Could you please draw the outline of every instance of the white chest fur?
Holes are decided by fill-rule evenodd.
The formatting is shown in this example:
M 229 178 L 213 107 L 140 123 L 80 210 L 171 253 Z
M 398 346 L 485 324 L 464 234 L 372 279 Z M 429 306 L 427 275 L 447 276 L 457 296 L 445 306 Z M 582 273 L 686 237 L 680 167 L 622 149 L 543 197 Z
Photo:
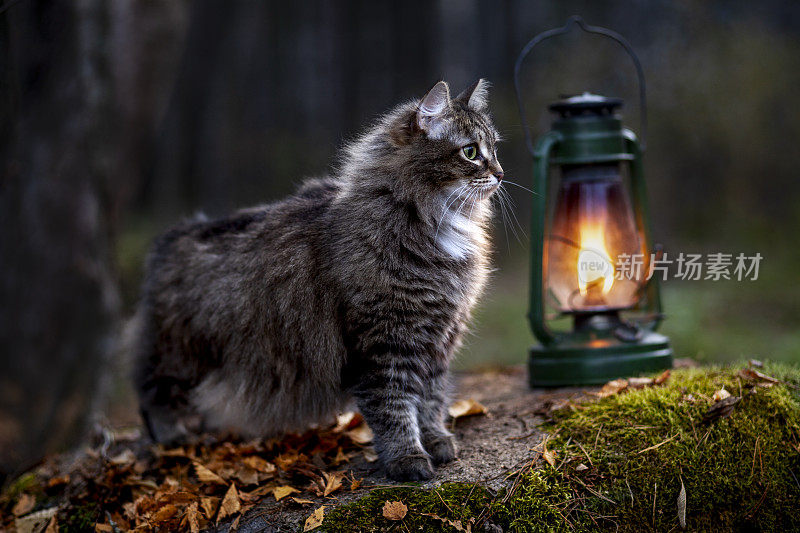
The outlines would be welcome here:
M 436 242 L 440 249 L 455 259 L 464 259 L 474 254 L 480 245 L 481 228 L 473 219 L 477 214 L 472 212 L 472 217 L 462 213 L 458 212 L 447 213 L 443 219 L 436 238 Z M 480 216 L 482 213 L 476 213 Z

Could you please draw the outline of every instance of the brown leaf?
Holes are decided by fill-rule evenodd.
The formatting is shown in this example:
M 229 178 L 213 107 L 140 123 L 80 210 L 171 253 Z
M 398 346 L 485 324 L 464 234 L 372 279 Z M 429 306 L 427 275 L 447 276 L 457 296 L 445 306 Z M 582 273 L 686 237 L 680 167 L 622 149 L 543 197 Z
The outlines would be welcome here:
M 260 457 L 256 456 L 251 456 L 243 459 L 243 463 L 247 466 L 261 473 L 272 474 L 276 471 L 275 465 L 267 461 Z
M 220 499 L 216 497 L 202 497 L 200 501 L 200 505 L 206 518 L 210 520 L 215 516 L 217 509 L 219 505 Z
M 639 389 L 651 386 L 655 383 L 654 379 L 645 377 L 636 377 L 628 379 L 628 387 L 635 389 Z
M 293 497 L 289 498 L 296 503 L 301 504 L 314 504 L 315 502 L 311 500 Z
M 235 471 L 235 477 L 244 485 L 256 485 L 259 480 L 259 474 L 257 471 L 250 468 L 241 468 Z
M 58 533 L 57 515 L 55 513 L 50 519 L 43 533 Z
M 26 514 L 34 508 L 36 501 L 35 497 L 27 493 L 23 493 L 13 507 L 12 512 L 14 516 L 21 516 Z
M 94 527 L 95 532 L 98 533 L 111 533 L 113 532 L 113 528 L 110 524 L 100 523 L 96 523 Z
M 70 479 L 70 475 L 60 476 L 54 477 L 49 479 L 46 484 L 47 488 L 54 488 L 54 487 L 69 483 Z
M 306 519 L 303 531 L 304 532 L 310 531 L 317 528 L 322 525 L 324 518 L 324 512 L 325 506 L 322 506 L 317 509 Z
M 204 466 L 198 462 L 193 463 L 195 470 L 196 474 L 199 480 L 204 483 L 210 483 L 223 485 L 227 485 L 227 483 L 224 479 L 214 472 L 208 468 Z
M 241 506 L 237 490 L 235 484 L 231 483 L 221 503 L 216 521 L 217 525 L 223 518 L 234 515 L 240 511 Z
M 283 498 L 291 494 L 296 493 L 301 491 L 293 487 L 289 486 L 279 486 L 272 489 L 273 494 L 276 500 L 279 501 Z
M 406 516 L 408 509 L 406 505 L 401 501 L 386 501 L 383 507 L 382 513 L 384 517 L 390 520 L 396 521 L 401 520 Z
M 198 533 L 199 529 L 198 514 L 199 516 L 198 506 L 198 502 L 192 502 L 186 509 L 185 518 L 188 526 L 191 533 Z
M 323 475 L 326 481 L 323 496 L 327 496 L 342 487 L 342 479 L 344 476 L 344 474 L 339 472 L 329 473 L 325 472 Z
M 767 387 L 780 383 L 780 381 L 772 377 L 751 368 L 744 368 L 739 371 L 737 375 L 749 381 L 755 381 L 758 386 Z
M 671 371 L 668 369 L 666 370 L 665 370 L 658 376 L 654 379 L 654 384 L 656 385 L 660 385 L 664 383 L 669 379 L 671 375 Z
M 361 485 L 363 481 L 363 479 L 359 479 L 353 478 L 353 482 L 352 480 L 350 487 L 350 490 L 353 491 L 357 490 Z
M 473 399 L 466 399 L 462 400 L 457 400 L 450 405 L 448 409 L 448 413 L 454 420 L 462 417 L 487 414 L 488 410 L 485 406 Z
M 374 436 L 372 431 L 366 423 L 362 423 L 362 424 L 350 430 L 345 433 L 351 440 L 358 444 L 367 444 L 372 442 Z
M 157 524 L 164 521 L 168 520 L 174 516 L 178 513 L 178 509 L 176 505 L 172 504 L 167 504 L 158 509 L 152 517 L 151 520 Z
M 620 393 L 628 387 L 628 380 L 624 379 L 618 379 L 607 382 L 596 394 L 600 398 L 604 398 Z
M 731 396 L 717 402 L 709 408 L 704 415 L 702 421 L 704 423 L 709 423 L 718 419 L 729 416 L 733 411 L 735 406 L 742 398 L 738 396 Z
M 556 467 L 555 456 L 556 455 L 554 451 L 547 450 L 546 446 L 542 455 L 543 455 L 544 460 L 552 467 Z

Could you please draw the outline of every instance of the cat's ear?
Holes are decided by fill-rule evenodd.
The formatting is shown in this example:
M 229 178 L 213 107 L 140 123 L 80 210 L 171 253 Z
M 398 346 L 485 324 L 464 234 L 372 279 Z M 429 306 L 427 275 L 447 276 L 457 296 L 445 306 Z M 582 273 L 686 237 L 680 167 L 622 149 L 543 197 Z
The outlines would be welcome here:
M 416 125 L 422 130 L 430 134 L 436 127 L 445 111 L 450 107 L 450 95 L 448 85 L 443 81 L 439 81 L 421 100 L 417 108 L 416 115 Z
M 481 78 L 474 83 L 457 96 L 456 100 L 473 109 L 483 112 L 488 108 L 488 90 L 491 84 L 486 80 Z

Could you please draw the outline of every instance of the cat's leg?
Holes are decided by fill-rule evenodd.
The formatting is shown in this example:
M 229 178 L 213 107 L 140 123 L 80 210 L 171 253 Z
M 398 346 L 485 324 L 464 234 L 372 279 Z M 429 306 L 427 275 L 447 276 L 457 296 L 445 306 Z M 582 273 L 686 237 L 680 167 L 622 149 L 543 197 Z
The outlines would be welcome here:
M 457 451 L 455 436 L 446 429 L 445 422 L 449 400 L 449 380 L 445 369 L 432 378 L 425 390 L 419 410 L 418 419 L 423 447 L 430 455 L 435 465 L 446 463 L 455 459 Z
M 374 434 L 374 444 L 388 476 L 393 479 L 402 481 L 430 479 L 435 474 L 429 455 L 422 446 L 420 429 L 418 422 L 418 409 L 421 402 L 421 392 L 411 381 L 419 382 L 419 380 L 408 380 L 406 371 L 400 370 L 393 365 L 382 370 L 378 370 L 359 387 L 355 394 L 358 407 Z

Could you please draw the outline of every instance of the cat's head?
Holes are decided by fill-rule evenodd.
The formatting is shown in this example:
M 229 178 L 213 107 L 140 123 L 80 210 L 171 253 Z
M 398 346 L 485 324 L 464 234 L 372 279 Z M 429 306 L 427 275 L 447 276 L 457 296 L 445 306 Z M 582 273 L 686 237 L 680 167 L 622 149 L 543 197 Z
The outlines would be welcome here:
M 415 187 L 424 187 L 432 192 L 481 200 L 488 198 L 498 188 L 503 177 L 503 170 L 497 158 L 496 145 L 500 139 L 488 113 L 488 83 L 481 78 L 453 99 L 446 82 L 440 81 L 421 99 L 405 109 L 390 125 L 390 137 L 408 170 L 406 174 L 413 182 Z

